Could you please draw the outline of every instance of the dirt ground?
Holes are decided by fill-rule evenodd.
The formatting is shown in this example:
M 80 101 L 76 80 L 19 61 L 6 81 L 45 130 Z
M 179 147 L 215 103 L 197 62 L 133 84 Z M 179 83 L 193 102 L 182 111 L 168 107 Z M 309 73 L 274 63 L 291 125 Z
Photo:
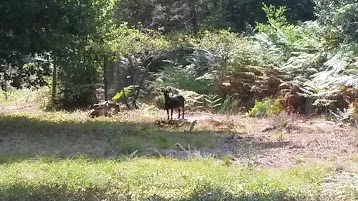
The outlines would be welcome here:
M 233 163 L 243 164 L 244 163 L 253 165 L 266 167 L 285 168 L 296 164 L 313 163 L 324 163 L 324 162 L 349 165 L 349 162 L 358 162 L 358 129 L 348 124 L 338 123 L 325 120 L 321 118 L 281 114 L 275 117 L 267 118 L 254 118 L 235 115 L 236 116 L 202 114 L 192 114 L 188 118 L 189 121 L 198 120 L 198 126 L 211 127 L 208 125 L 213 125 L 217 128 L 222 128 L 222 131 L 213 131 L 226 136 L 224 140 L 220 141 L 215 149 L 211 150 L 204 150 L 206 154 L 211 154 L 219 156 L 230 156 Z M 198 150 L 194 150 L 193 153 Z
M 185 149 L 175 146 L 165 149 L 148 149 L 145 154 L 150 155 L 157 151 L 162 155 L 171 157 L 210 156 L 221 158 L 228 156 L 233 164 L 244 164 L 262 167 L 284 168 L 299 164 L 326 163 L 335 164 L 339 167 L 349 167 L 350 163 L 358 161 L 358 129 L 349 124 L 328 121 L 322 118 L 281 114 L 274 117 L 264 118 L 253 118 L 242 115 L 217 115 L 209 113 L 189 112 L 184 121 L 174 121 L 188 127 L 195 121 L 192 132 L 209 133 L 220 136 L 217 140 L 214 147 Z M 63 135 L 54 140 L 62 141 L 63 146 L 54 146 L 53 142 L 45 139 L 37 142 L 21 134 L 15 135 L 10 135 L 0 130 L 0 153 L 11 153 L 15 150 L 25 152 L 34 150 L 38 153 L 70 155 L 80 152 L 91 155 L 103 151 L 104 141 L 95 136 L 82 135 L 74 137 Z M 134 121 L 156 125 L 157 121 L 166 122 L 166 111 L 156 111 L 146 116 L 149 112 L 129 111 L 117 116 L 103 117 L 101 121 L 129 122 Z M 37 112 L 37 108 L 30 105 L 23 106 L 0 106 L 0 115 L 6 115 L 10 113 L 23 112 L 28 113 Z M 84 111 L 75 113 L 87 122 L 91 120 Z

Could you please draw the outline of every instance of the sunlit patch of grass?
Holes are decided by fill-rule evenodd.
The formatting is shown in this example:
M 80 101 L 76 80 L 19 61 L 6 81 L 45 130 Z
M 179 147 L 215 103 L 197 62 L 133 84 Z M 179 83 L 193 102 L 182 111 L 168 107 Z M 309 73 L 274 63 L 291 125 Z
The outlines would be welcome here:
M 265 169 L 251 169 L 234 166 L 224 166 L 221 161 L 209 158 L 199 160 L 193 159 L 185 161 L 165 158 L 153 159 L 142 158 L 127 160 L 92 160 L 84 158 L 59 160 L 35 159 L 25 160 L 10 164 L 0 166 L 0 197 L 4 200 L 74 200 L 90 200 L 186 200 L 309 200 L 317 198 L 323 178 L 330 175 L 330 169 L 322 166 L 297 167 L 285 170 Z
M 277 142 L 281 142 L 284 141 L 287 137 L 287 135 L 285 133 L 281 132 L 276 132 L 270 137 L 273 139 L 279 141 Z
M 11 87 L 10 86 L 7 92 L 6 92 L 0 89 L 0 103 L 5 104 L 17 104 L 22 103 L 22 104 L 26 102 L 32 101 L 34 100 L 34 96 L 36 93 L 36 92 L 30 89 L 27 89 L 17 90 Z
M 42 111 L 30 112 L 20 112 L 22 111 L 18 112 L 4 113 L 4 117 L 13 118 L 37 121 L 43 123 L 79 123 L 87 121 L 88 119 L 84 113 L 79 111 L 77 111 L 73 113 L 65 111 L 47 112 Z

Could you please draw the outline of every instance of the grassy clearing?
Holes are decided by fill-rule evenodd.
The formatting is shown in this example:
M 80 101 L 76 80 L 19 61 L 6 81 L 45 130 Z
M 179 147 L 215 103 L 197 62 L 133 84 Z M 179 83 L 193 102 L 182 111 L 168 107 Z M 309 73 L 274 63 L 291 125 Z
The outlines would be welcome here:
M 192 130 L 190 121 L 182 124 L 167 124 L 165 113 L 150 106 L 139 111 L 125 111 L 116 116 L 90 119 L 85 111 L 65 112 L 44 112 L 30 104 L 23 108 L 23 98 L 14 98 L 15 104 L 10 101 L 0 105 L 0 200 L 228 200 L 358 200 L 357 130 L 347 126 L 342 127 L 321 120 L 279 115 L 272 119 L 217 115 L 203 113 L 186 115 L 198 121 Z M 272 126 L 273 130 L 263 131 Z M 31 97 L 19 95 L 13 97 Z
M 81 157 L 74 159 L 59 160 L 51 157 L 41 157 L 19 161 L 10 160 L 0 166 L 0 194 L 1 200 L 68 200 L 72 199 L 79 200 L 148 200 L 253 200 L 316 200 L 319 196 L 322 179 L 331 174 L 331 169 L 323 166 L 296 167 L 285 170 L 269 169 L 256 169 L 233 166 L 227 166 L 222 162 L 212 158 L 183 160 L 160 158 L 156 159 L 138 158 L 115 160 L 94 160 Z
M 0 138 L 9 139 L 8 143 L 5 140 L 0 150 L 5 153 L 18 154 L 23 154 L 32 153 L 33 155 L 44 154 L 55 155 L 61 157 L 67 157 L 72 154 L 75 155 L 79 153 L 96 157 L 114 157 L 135 153 L 140 155 L 147 154 L 149 149 L 154 153 L 157 150 L 167 149 L 171 148 L 181 150 L 212 149 L 216 147 L 215 143 L 224 137 L 216 133 L 209 131 L 183 132 L 184 128 L 160 128 L 153 125 L 153 121 L 142 122 L 133 120 L 129 121 L 130 117 L 126 116 L 115 118 L 104 118 L 91 119 L 87 117 L 85 112 L 78 111 L 73 113 L 65 112 L 45 112 L 38 111 L 30 112 L 3 113 L 0 117 L 0 128 L 3 132 Z

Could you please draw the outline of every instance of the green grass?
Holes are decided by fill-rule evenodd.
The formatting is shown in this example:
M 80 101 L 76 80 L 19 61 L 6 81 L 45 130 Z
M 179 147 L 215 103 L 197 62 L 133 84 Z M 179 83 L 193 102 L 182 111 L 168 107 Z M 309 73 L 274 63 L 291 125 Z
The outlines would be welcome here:
M 93 119 L 88 118 L 85 112 L 77 111 L 71 113 L 62 111 L 58 112 L 28 111 L 19 112 L 3 111 L 0 115 L 0 200 L 95 200 L 319 200 L 353 200 L 358 198 L 357 182 L 358 174 L 341 176 L 331 163 L 319 165 L 299 159 L 293 168 L 259 168 L 255 154 L 246 156 L 253 159 L 246 163 L 237 164 L 237 161 L 232 161 L 230 156 L 216 154 L 221 144 L 225 141 L 227 133 L 245 136 L 241 133 L 237 133 L 235 125 L 225 124 L 227 129 L 222 132 L 215 132 L 218 126 L 214 122 L 196 126 L 192 132 L 188 132 L 188 125 L 180 127 L 171 126 L 157 127 L 155 121 L 161 118 L 154 112 L 131 116 L 130 112 L 109 118 L 102 117 Z M 178 151 L 178 156 L 183 160 L 166 158 L 161 156 Z M 338 177 L 338 182 L 328 183 L 326 179 Z M 210 157 L 200 154 L 212 148 Z M 351 161 L 358 166 L 356 156 L 352 154 Z M 184 152 L 190 153 L 185 156 L 179 155 Z M 237 147 L 245 145 L 243 140 Z
M 153 125 L 153 122 L 144 122 L 126 121 L 122 119 L 110 118 L 102 118 L 90 119 L 82 112 L 68 113 L 70 112 L 45 112 L 37 111 L 32 113 L 27 112 L 7 113 L 3 113 L 0 117 L 0 129 L 3 133 L 2 136 L 16 141 L 21 141 L 22 145 L 18 149 L 10 150 L 11 154 L 23 154 L 27 153 L 40 154 L 44 152 L 51 155 L 56 155 L 56 152 L 60 152 L 61 157 L 66 156 L 70 153 L 75 154 L 79 153 L 87 155 L 95 154 L 97 156 L 111 156 L 128 155 L 134 153 L 141 155 L 145 153 L 148 149 L 158 149 L 179 148 L 175 145 L 179 144 L 187 150 L 208 149 L 215 148 L 215 143 L 219 139 L 224 137 L 208 131 L 188 132 L 180 131 L 180 129 L 166 128 L 158 128 Z M 93 151 L 95 147 L 99 151 Z
M 50 91 L 49 87 L 43 87 L 37 90 L 33 90 L 24 88 L 25 89 L 18 90 L 12 87 L 8 86 L 8 91 L 6 92 L 0 89 L 0 102 L 1 106 L 12 105 L 18 105 L 18 106 L 30 104 L 35 104 L 40 107 L 45 108 L 48 103 L 50 95 Z
M 97 160 L 81 157 L 74 159 L 59 160 L 51 157 L 40 157 L 19 161 L 10 160 L 0 166 L 0 200 L 134 200 L 315 200 L 319 193 L 322 179 L 330 175 L 330 169 L 322 166 L 297 167 L 285 170 L 269 169 L 257 169 L 232 166 L 227 166 L 221 161 L 210 158 L 201 159 L 181 160 L 162 158 L 155 159 L 145 158 L 140 158 L 116 160 Z

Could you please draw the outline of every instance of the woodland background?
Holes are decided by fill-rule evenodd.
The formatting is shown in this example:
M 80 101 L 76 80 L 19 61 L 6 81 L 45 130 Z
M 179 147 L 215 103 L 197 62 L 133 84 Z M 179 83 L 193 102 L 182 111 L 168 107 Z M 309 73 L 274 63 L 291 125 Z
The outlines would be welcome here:
M 6 92 L 18 88 L 36 88 L 46 85 L 50 86 L 48 108 L 71 108 L 86 107 L 99 101 L 111 99 L 118 92 L 127 90 L 124 102 L 130 108 L 138 108 L 141 103 L 155 103 L 160 106 L 161 96 L 158 92 L 159 87 L 170 86 L 179 90 L 186 98 L 191 108 L 205 108 L 217 112 L 228 112 L 247 111 L 255 105 L 255 101 L 274 101 L 282 96 L 282 90 L 294 85 L 299 87 L 301 93 L 307 98 L 305 114 L 320 110 L 326 112 L 347 109 L 357 96 L 358 80 L 358 5 L 355 0 L 302 0 L 298 1 L 278 0 L 255 1 L 251 0 L 182 0 L 178 1 L 164 0 L 123 0 L 119 1 L 89 0 L 69 1 L 5 0 L 0 3 L 0 80 L 2 91 Z M 4 99 L 7 93 L 1 93 Z

